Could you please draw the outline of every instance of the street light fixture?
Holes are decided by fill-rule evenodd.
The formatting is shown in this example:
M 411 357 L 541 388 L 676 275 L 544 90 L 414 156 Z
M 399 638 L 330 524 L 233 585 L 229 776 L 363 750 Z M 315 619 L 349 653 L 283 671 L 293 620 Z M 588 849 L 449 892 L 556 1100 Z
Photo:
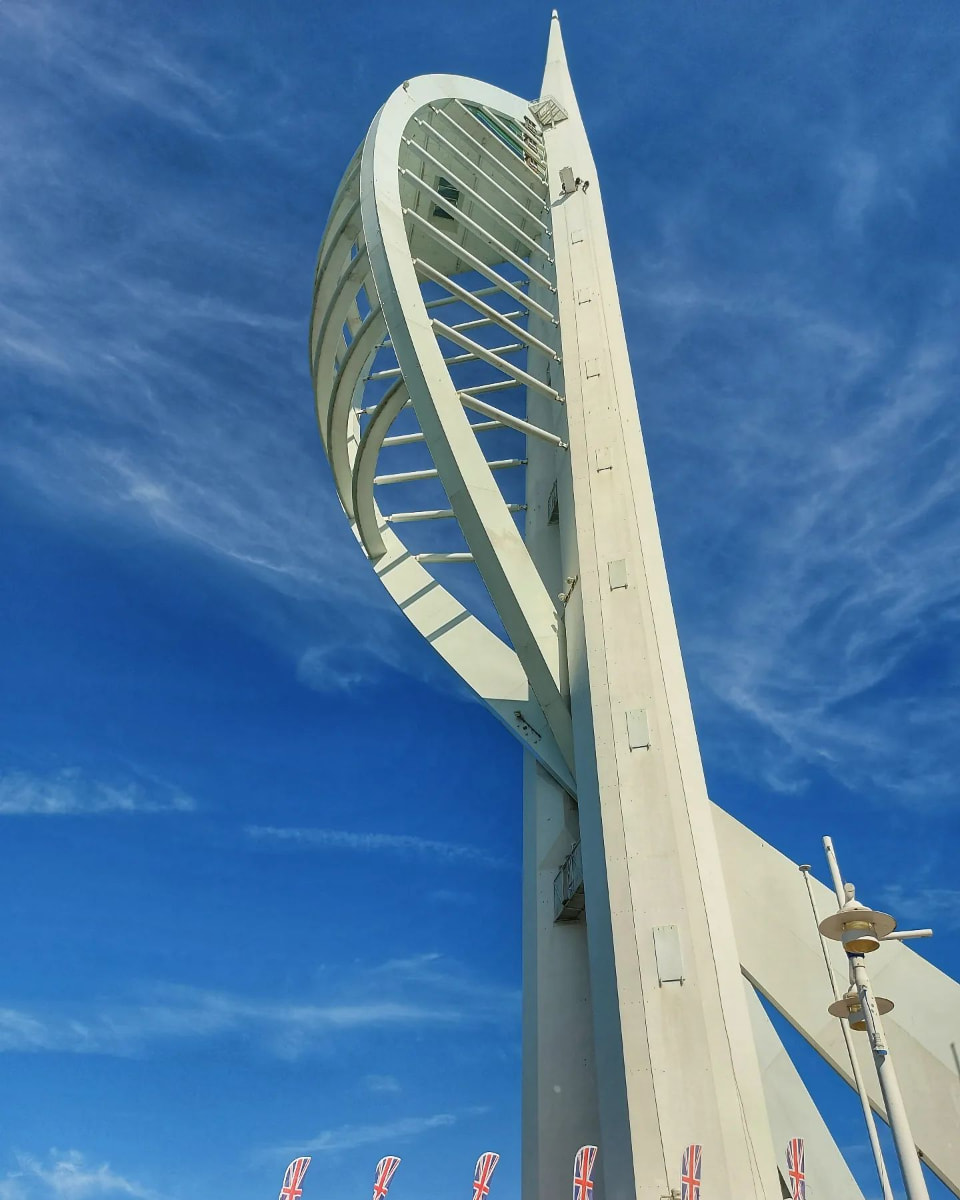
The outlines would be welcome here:
M 904 940 L 909 936 L 925 936 L 931 931 L 917 930 L 895 936 L 896 920 L 888 914 L 867 907 L 856 901 L 854 885 L 843 882 L 832 841 L 829 837 L 824 837 L 823 844 L 840 910 L 818 923 L 824 937 L 841 943 L 847 955 L 850 972 L 850 990 L 827 1009 L 831 1014 L 849 1022 L 852 1029 L 866 1030 L 869 1036 L 888 1123 L 891 1130 L 908 1200 L 928 1200 L 928 1191 L 880 1016 L 893 1008 L 892 1002 L 875 996 L 866 966 L 866 955 L 877 950 L 882 939 Z

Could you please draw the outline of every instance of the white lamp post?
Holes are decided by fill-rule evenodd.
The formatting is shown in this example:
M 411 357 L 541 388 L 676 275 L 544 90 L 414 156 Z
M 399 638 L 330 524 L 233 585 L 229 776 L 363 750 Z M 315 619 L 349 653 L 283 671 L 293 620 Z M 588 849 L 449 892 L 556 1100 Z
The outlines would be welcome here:
M 909 931 L 895 939 L 896 920 L 888 914 L 868 908 L 856 901 L 853 885 L 843 883 L 832 842 L 829 837 L 824 837 L 823 844 L 840 910 L 818 923 L 821 935 L 842 943 L 850 964 L 851 991 L 828 1008 L 831 1014 L 848 1021 L 853 1029 L 864 1029 L 868 1032 L 886 1112 L 907 1194 L 909 1200 L 928 1200 L 928 1191 L 881 1020 L 881 1013 L 892 1010 L 892 1002 L 875 996 L 866 967 L 866 954 L 878 950 L 881 939 L 903 940 L 908 936 L 929 936 L 930 930 Z
M 893 1194 L 877 1131 L 875 1118 L 871 1108 L 859 1061 L 854 1048 L 851 1029 L 865 1029 L 865 1024 L 853 1023 L 850 1019 L 848 1000 L 850 992 L 841 997 L 822 933 L 820 941 L 827 972 L 835 1002 L 828 1008 L 832 1014 L 841 1018 L 848 1016 L 847 1020 L 841 1019 L 841 1030 L 847 1051 L 853 1078 L 860 1102 L 881 1189 L 884 1200 L 893 1200 Z M 815 921 L 819 927 L 820 920 L 809 878 L 810 864 L 802 864 L 799 868 L 803 875 Z M 854 1007 L 859 1009 L 859 999 L 853 992 Z M 837 1011 L 837 1005 L 843 1005 L 843 1011 Z

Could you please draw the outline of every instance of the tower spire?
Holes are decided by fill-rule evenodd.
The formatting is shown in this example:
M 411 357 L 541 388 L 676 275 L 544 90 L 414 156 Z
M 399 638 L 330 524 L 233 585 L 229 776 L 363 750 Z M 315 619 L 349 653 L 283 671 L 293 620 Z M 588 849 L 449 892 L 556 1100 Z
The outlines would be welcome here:
M 575 112 L 579 117 L 579 112 L 568 67 L 558 11 L 553 9 L 551 19 L 546 62 L 540 96 L 551 96 L 559 102 L 567 112 Z

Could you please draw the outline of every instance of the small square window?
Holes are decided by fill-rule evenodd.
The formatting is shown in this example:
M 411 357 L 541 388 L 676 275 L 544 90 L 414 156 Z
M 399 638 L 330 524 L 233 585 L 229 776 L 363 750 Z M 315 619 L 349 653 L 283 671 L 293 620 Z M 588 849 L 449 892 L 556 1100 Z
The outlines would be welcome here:
M 438 193 L 454 207 L 458 205 L 460 193 L 456 187 L 443 177 L 439 177 L 436 182 L 434 190 Z M 452 215 L 439 205 L 434 205 L 432 209 L 432 216 L 447 220 L 452 220 Z
M 556 480 L 552 486 L 547 505 L 547 524 L 552 525 L 559 524 L 559 515 L 558 486 Z

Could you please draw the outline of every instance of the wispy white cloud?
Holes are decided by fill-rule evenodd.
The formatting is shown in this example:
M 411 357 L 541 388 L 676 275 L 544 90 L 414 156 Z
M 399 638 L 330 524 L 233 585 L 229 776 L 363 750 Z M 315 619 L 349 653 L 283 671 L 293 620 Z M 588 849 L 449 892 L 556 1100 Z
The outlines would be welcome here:
M 364 853 L 390 853 L 408 857 L 425 858 L 452 864 L 467 862 L 495 869 L 510 869 L 511 863 L 472 846 L 423 838 L 412 835 L 375 832 L 366 833 L 324 828 L 302 828 L 259 826 L 248 826 L 245 831 L 248 837 L 257 842 L 290 845 L 306 849 L 354 851 Z
M 629 336 L 643 383 L 641 406 L 688 671 L 699 695 L 698 720 L 719 761 L 785 793 L 806 788 L 813 769 L 821 769 L 855 791 L 913 806 L 943 805 L 951 795 L 953 766 L 947 753 L 960 708 L 946 678 L 929 660 L 936 644 L 947 645 L 960 602 L 956 547 L 960 542 L 960 511 L 953 482 L 960 472 L 960 413 L 953 401 L 960 383 L 960 357 L 953 328 L 960 299 L 955 283 L 935 268 L 925 277 L 929 291 L 916 311 L 899 314 L 839 287 L 825 260 L 811 258 L 810 229 L 727 232 L 722 265 L 704 259 L 699 246 L 717 213 L 704 198 L 663 214 L 663 254 L 645 253 L 623 272 Z M 864 191 L 856 205 L 875 203 Z
M 318 1005 L 270 1002 L 184 987 L 162 989 L 147 1002 L 97 1007 L 82 1016 L 37 1015 L 17 1010 L 0 1010 L 0 1051 L 52 1052 L 122 1056 L 138 1055 L 156 1042 L 205 1040 L 249 1032 L 282 1057 L 296 1057 L 309 1050 L 323 1049 L 333 1035 L 343 1031 L 461 1022 L 461 1015 L 441 1006 L 384 999 Z
M 325 204 L 338 184 L 328 164 L 348 161 L 364 125 L 317 119 L 291 76 L 239 42 L 231 44 L 229 67 L 196 27 L 174 29 L 159 16 L 125 20 L 122 7 L 11 0 L 0 15 L 0 145 L 6 168 L 0 183 L 0 368 L 17 382 L 0 449 L 0 468 L 17 481 L 23 497 L 41 500 L 72 525 L 95 523 L 100 536 L 139 530 L 194 569 L 226 573 L 258 600 L 244 606 L 251 626 L 286 655 L 303 685 L 321 692 L 375 683 L 383 664 L 450 687 L 450 672 L 395 632 L 403 621 L 366 563 L 343 518 L 317 433 L 305 346 L 314 264 Z M 248 204 L 241 180 L 270 179 L 269 199 Z M 290 220 L 286 197 L 308 196 L 311 225 Z
M 933 927 L 935 932 L 951 932 L 960 928 L 960 889 L 945 887 L 906 887 L 900 884 L 892 884 L 883 889 L 880 894 L 880 903 L 896 916 L 900 926 Z
M 673 593 L 707 759 L 785 793 L 801 792 L 820 771 L 859 793 L 913 807 L 949 804 L 955 775 L 950 732 L 960 716 L 946 665 L 960 603 L 960 511 L 953 482 L 960 468 L 960 356 L 955 335 L 960 293 L 942 262 L 954 256 L 956 227 L 942 216 L 956 187 L 951 164 L 960 81 L 954 45 L 941 53 L 932 29 L 911 28 L 909 46 L 896 48 L 896 69 L 877 72 L 866 90 L 859 86 L 861 59 L 829 51 L 851 45 L 855 9 L 842 5 L 803 24 L 711 100 L 680 160 L 670 131 L 650 135 L 643 158 L 617 162 L 618 186 L 609 201 L 624 309 Z M 625 111 L 610 136 L 608 146 L 628 135 Z M 637 208 L 645 213 L 646 232 L 627 231 Z M 893 53 L 890 29 L 884 28 L 885 53 Z
M 62 6 L 46 0 L 26 3 L 21 0 L 9 0 L 0 14 L 9 35 L 18 39 L 23 49 L 43 59 L 57 73 L 115 102 L 131 104 L 206 136 L 217 136 L 231 106 L 232 96 L 214 87 L 206 73 L 191 67 L 183 56 L 172 54 L 169 44 L 152 35 L 142 22 L 112 22 L 107 37 L 103 22 L 79 5 L 66 12 Z
M 78 768 L 67 768 L 45 776 L 23 771 L 0 771 L 0 815 L 81 815 L 115 813 L 135 813 L 192 812 L 196 807 L 195 800 L 179 789 L 152 779 L 143 782 L 132 779 L 117 782 L 90 778 Z
M 348 644 L 332 644 L 311 646 L 301 656 L 297 665 L 297 679 L 313 690 L 324 693 L 348 692 L 359 686 L 367 684 L 379 677 L 383 668 L 382 658 L 375 657 L 364 645 L 356 646 L 352 641 Z
M 7 168 L 0 186 L 0 264 L 6 285 L 0 307 L 0 366 L 43 387 L 43 404 L 30 403 L 35 387 L 20 388 L 0 450 L 2 465 L 73 520 L 100 518 L 113 524 L 146 526 L 175 544 L 213 556 L 282 592 L 387 607 L 337 512 L 313 419 L 304 345 L 314 247 L 292 246 L 281 222 L 248 224 L 245 212 L 209 202 L 203 187 L 213 185 L 238 140 L 249 146 L 270 125 L 256 152 L 278 180 L 299 174 L 303 157 L 294 152 L 302 107 L 284 73 L 258 61 L 239 77 L 214 71 L 204 47 L 148 21 L 114 20 L 109 8 L 14 1 L 0 11 L 0 58 L 8 84 L 0 87 L 0 145 Z M 173 192 L 138 154 L 139 138 L 102 139 L 95 131 L 106 123 L 135 124 L 149 118 L 160 142 L 196 167 Z M 301 290 L 274 286 L 280 262 L 282 275 L 301 279 Z M 24 71 L 31 77 L 29 101 L 16 81 Z
M 373 1125 L 348 1125 L 322 1131 L 314 1137 L 289 1149 L 293 1152 L 304 1149 L 313 1153 L 337 1153 L 369 1145 L 404 1142 L 433 1130 L 453 1126 L 458 1118 L 449 1112 L 434 1115 L 419 1117 L 408 1117 Z
M 714 528 L 715 541 L 705 557 L 717 584 L 690 644 L 695 667 L 722 703 L 768 730 L 780 747 L 751 752 L 769 784 L 787 791 L 802 785 L 806 767 L 816 764 L 852 788 L 918 805 L 937 804 L 948 792 L 951 771 L 941 754 L 960 709 L 949 689 L 936 694 L 936 677 L 925 676 L 923 706 L 911 699 L 909 673 L 960 598 L 960 583 L 948 549 L 960 539 L 960 514 L 949 496 L 960 465 L 960 425 L 943 407 L 960 376 L 960 360 L 953 345 L 933 332 L 896 370 L 888 365 L 889 347 L 846 360 L 853 373 L 848 387 L 865 386 L 872 372 L 888 374 L 877 407 L 833 418 L 822 409 L 832 398 L 812 385 L 806 404 L 814 435 L 797 430 L 792 419 L 758 435 L 735 419 L 729 445 L 740 466 L 730 473 L 727 529 Z M 736 546 L 737 570 L 721 561 Z M 737 521 L 753 530 L 750 540 L 736 532 Z M 928 428 L 926 443 L 914 440 L 914 430 Z M 790 335 L 781 328 L 780 342 L 789 345 Z
M 402 1090 L 399 1082 L 394 1075 L 370 1074 L 364 1077 L 363 1084 L 366 1090 L 378 1094 L 396 1094 Z
M 38 1197 L 60 1200 L 96 1200 L 100 1197 L 129 1196 L 144 1200 L 153 1200 L 155 1193 L 136 1181 L 117 1173 L 108 1163 L 90 1164 L 83 1153 L 76 1150 L 62 1151 L 51 1148 L 45 1160 L 26 1154 L 17 1155 L 18 1169 L 0 1183 L 0 1195 L 5 1200 L 33 1200 Z
M 837 219 L 846 230 L 857 232 L 862 230 L 864 219 L 876 199 L 880 175 L 880 164 L 877 155 L 854 146 L 847 146 L 838 155 L 835 168 L 839 178 L 839 191 L 837 203 Z
M 285 1058 L 332 1051 L 347 1034 L 406 1028 L 430 1027 L 434 1032 L 514 1021 L 519 1000 L 515 989 L 491 983 L 480 983 L 459 964 L 428 954 L 338 973 L 335 985 L 324 980 L 323 1002 L 274 1000 L 184 986 L 158 986 L 139 999 L 73 1006 L 71 1011 L 49 1006 L 31 1011 L 11 1008 L 0 1009 L 0 1052 L 81 1054 L 129 1057 L 145 1054 L 158 1045 L 240 1037 L 267 1052 Z

